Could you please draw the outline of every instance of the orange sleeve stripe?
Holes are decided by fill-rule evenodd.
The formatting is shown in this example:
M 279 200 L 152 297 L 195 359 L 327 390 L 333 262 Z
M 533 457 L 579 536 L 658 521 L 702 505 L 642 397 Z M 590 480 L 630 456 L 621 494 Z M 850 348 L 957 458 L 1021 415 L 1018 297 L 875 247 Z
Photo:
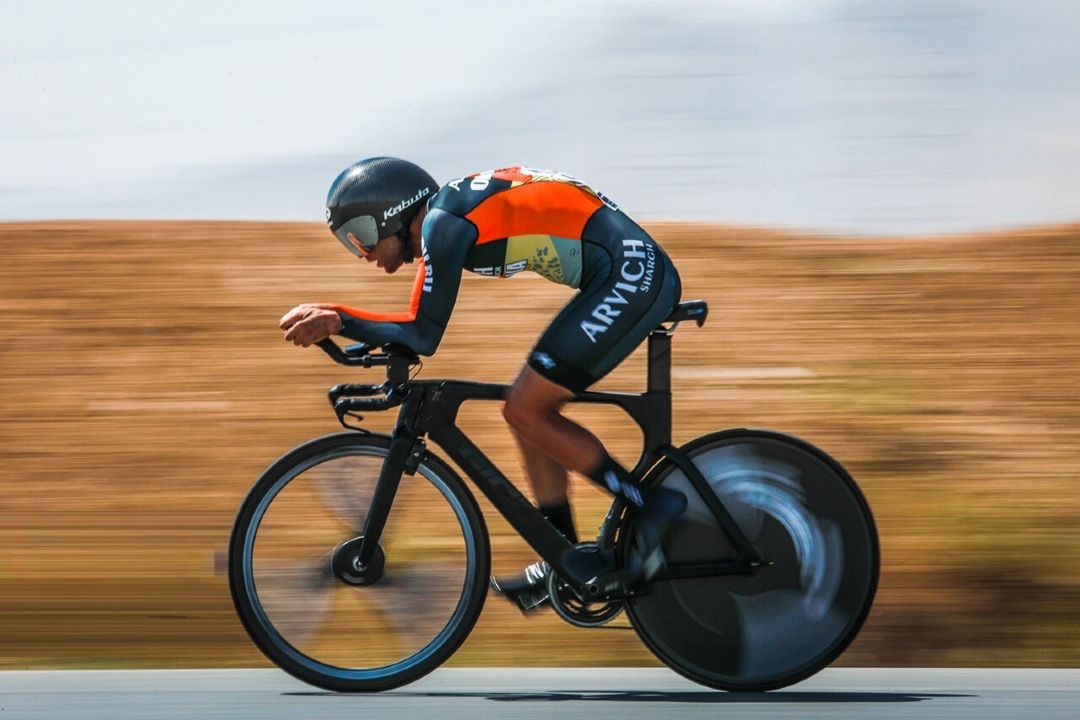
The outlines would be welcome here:
M 543 234 L 579 239 L 590 216 L 603 204 L 601 200 L 585 191 L 570 184 L 552 181 L 544 181 L 521 185 L 495 194 L 482 202 L 466 216 L 478 229 L 477 245 L 516 235 Z
M 350 306 L 330 303 L 319 305 L 321 307 L 344 313 L 356 318 L 376 322 L 413 322 L 417 317 L 425 280 L 427 275 L 425 262 L 419 260 L 417 270 L 410 296 L 410 309 L 406 312 L 398 312 L 392 313 L 368 311 Z

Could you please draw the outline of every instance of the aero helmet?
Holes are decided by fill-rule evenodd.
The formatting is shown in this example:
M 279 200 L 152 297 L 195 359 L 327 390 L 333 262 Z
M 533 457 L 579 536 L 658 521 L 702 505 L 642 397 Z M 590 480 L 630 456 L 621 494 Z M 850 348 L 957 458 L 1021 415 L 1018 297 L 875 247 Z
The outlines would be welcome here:
M 373 157 L 356 162 L 341 172 L 331 185 L 327 198 L 326 219 L 331 230 L 350 252 L 362 257 L 375 248 L 380 239 L 394 235 L 402 235 L 425 201 L 439 189 L 432 177 L 420 167 L 407 161 L 390 157 Z

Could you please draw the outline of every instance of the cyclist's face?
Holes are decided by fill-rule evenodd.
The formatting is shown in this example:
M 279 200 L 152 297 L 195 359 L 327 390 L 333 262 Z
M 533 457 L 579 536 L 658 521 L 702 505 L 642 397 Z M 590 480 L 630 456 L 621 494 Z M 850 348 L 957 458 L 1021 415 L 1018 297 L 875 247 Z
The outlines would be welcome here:
M 404 262 L 404 258 L 401 245 L 397 238 L 389 237 L 380 241 L 375 248 L 364 256 L 364 260 L 369 263 L 374 262 L 388 274 L 396 272 Z
M 404 262 L 404 254 L 401 242 L 394 238 L 385 238 L 376 245 L 375 249 L 363 256 L 367 262 L 374 262 L 388 274 L 396 272 Z M 419 257 L 421 253 L 421 244 L 420 240 L 423 220 L 427 213 L 425 207 L 412 219 L 406 237 L 411 246 L 414 257 Z

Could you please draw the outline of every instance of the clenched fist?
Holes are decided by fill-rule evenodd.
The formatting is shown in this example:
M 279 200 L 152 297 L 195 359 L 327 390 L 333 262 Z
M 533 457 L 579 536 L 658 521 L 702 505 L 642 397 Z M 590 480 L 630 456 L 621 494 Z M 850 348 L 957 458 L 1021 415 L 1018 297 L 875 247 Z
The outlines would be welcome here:
M 303 304 L 295 307 L 283 316 L 279 322 L 280 328 L 285 331 L 284 339 L 300 346 L 307 347 L 340 332 L 342 328 L 342 320 L 336 311 L 322 307 L 316 304 Z

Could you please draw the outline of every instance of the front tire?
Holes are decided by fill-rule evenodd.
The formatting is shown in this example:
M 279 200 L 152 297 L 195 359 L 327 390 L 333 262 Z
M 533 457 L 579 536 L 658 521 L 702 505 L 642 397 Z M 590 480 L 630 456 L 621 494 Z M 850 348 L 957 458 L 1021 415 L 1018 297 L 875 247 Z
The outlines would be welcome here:
M 704 436 L 682 447 L 767 564 L 751 573 L 658 581 L 649 595 L 628 599 L 626 608 L 635 630 L 656 656 L 677 672 L 701 684 L 729 691 L 760 691 L 780 688 L 806 678 L 832 663 L 856 636 L 872 605 L 879 576 L 879 549 L 875 525 L 867 503 L 848 473 L 823 451 L 797 438 L 768 431 L 738 429 Z M 729 561 L 737 554 L 724 532 L 682 471 L 672 462 L 664 459 L 643 480 L 643 484 L 678 489 L 686 494 L 690 505 L 664 542 L 669 566 Z M 633 541 L 624 538 L 620 546 L 628 553 Z
M 348 552 L 357 546 L 371 496 L 390 443 L 387 436 L 355 433 L 339 433 L 312 440 L 278 459 L 257 481 L 240 508 L 231 537 L 229 555 L 230 586 L 237 613 L 253 641 L 274 664 L 307 683 L 337 692 L 372 692 L 390 689 L 418 679 L 443 663 L 464 641 L 478 618 L 486 596 L 490 552 L 487 532 L 475 500 L 452 468 L 426 453 L 415 475 L 403 475 L 373 562 L 366 566 L 355 563 Z

